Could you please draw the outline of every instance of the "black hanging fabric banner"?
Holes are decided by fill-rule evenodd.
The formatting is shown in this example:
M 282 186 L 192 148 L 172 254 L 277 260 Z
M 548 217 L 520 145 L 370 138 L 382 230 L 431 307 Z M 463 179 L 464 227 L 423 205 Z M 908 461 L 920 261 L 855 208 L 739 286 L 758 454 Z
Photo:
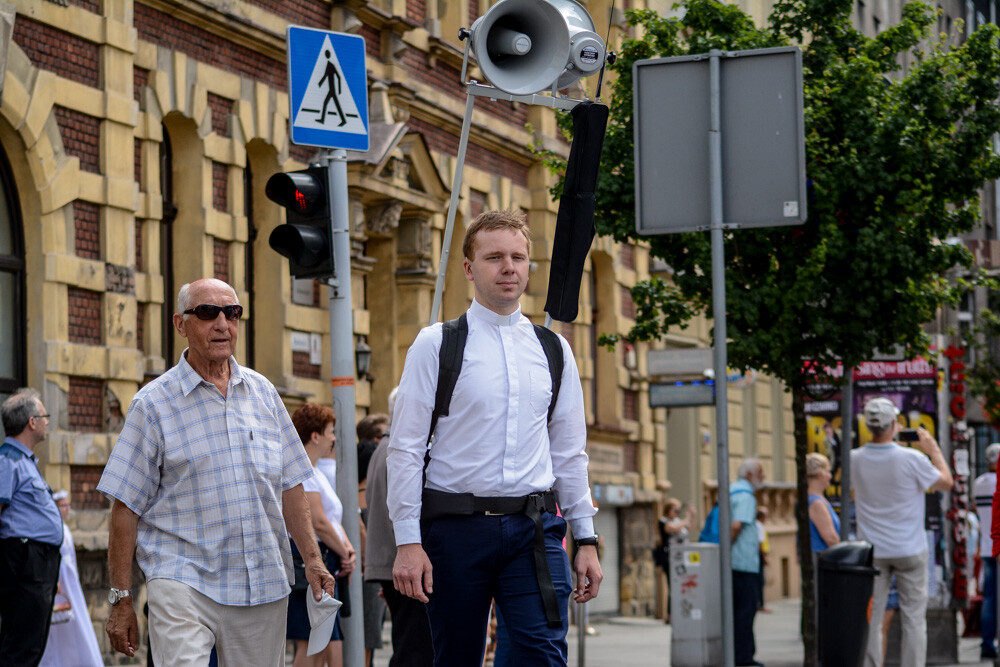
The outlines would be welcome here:
M 571 112 L 574 124 L 574 135 L 567 164 L 564 190 L 560 200 L 552 251 L 549 280 L 545 310 L 555 321 L 572 322 L 578 315 L 580 288 L 587 255 L 595 235 L 595 193 L 602 149 L 609 113 L 607 105 L 586 101 L 574 107 Z

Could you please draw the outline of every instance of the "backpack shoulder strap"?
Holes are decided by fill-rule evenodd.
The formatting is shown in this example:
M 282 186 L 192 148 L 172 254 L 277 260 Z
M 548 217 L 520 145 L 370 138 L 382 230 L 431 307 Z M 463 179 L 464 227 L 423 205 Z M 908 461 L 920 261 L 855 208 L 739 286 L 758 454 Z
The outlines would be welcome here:
M 439 353 L 439 369 L 434 408 L 432 414 L 430 428 L 427 440 L 429 444 L 439 417 L 448 415 L 452 395 L 461 371 L 464 350 L 468 335 L 467 315 L 463 313 L 460 317 L 443 323 L 442 328 L 442 338 Z
M 534 324 L 534 329 L 547 359 L 552 385 L 552 394 L 548 411 L 548 420 L 551 420 L 559 392 L 564 365 L 563 350 L 561 343 L 557 334 L 542 325 Z

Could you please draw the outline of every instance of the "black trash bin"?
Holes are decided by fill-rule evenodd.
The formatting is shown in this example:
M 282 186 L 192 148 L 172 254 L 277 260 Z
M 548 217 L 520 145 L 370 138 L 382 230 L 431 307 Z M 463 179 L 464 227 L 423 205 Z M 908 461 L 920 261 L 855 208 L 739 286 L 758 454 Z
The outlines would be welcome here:
M 868 637 L 874 579 L 879 570 L 872 567 L 873 559 L 873 546 L 865 541 L 848 541 L 839 543 L 821 552 L 818 557 L 818 629 L 820 662 L 825 667 L 848 667 L 862 664 Z

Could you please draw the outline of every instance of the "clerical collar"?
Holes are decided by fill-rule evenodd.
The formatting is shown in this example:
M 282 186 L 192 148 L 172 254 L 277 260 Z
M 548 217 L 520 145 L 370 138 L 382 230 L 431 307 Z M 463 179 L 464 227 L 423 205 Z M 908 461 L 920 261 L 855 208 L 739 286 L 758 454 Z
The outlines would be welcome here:
M 520 306 L 512 313 L 508 315 L 501 315 L 485 307 L 474 299 L 469 310 L 470 314 L 487 323 L 499 326 L 511 326 L 517 323 L 521 316 L 521 311 Z

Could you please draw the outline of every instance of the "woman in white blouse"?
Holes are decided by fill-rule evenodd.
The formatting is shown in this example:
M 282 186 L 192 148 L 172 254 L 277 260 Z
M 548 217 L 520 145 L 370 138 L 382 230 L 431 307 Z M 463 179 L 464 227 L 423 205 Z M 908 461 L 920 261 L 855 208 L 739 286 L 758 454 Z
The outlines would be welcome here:
M 305 404 L 297 409 L 291 418 L 303 443 L 307 455 L 314 466 L 314 475 L 303 483 L 310 509 L 314 531 L 322 546 L 327 548 L 327 567 L 337 578 L 337 598 L 346 603 L 347 579 L 357 565 L 355 552 L 341 524 L 343 512 L 342 504 L 325 476 L 315 470 L 317 459 L 332 452 L 335 444 L 334 427 L 337 418 L 330 407 L 314 404 Z M 330 667 L 340 667 L 342 663 L 342 640 L 339 617 L 327 649 L 313 656 L 306 656 L 309 633 L 309 624 L 305 604 L 305 591 L 293 591 L 289 598 L 288 617 L 288 638 L 297 640 L 293 667 L 321 666 L 325 663 Z

